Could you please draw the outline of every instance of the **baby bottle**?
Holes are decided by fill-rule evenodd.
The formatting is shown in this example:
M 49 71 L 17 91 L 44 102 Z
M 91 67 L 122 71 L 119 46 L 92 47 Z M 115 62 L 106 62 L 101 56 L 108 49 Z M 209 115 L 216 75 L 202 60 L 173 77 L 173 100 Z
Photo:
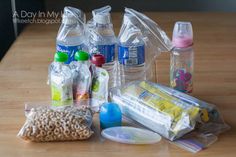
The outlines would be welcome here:
M 194 68 L 193 67 L 194 63 L 194 59 L 193 42 L 193 35 L 192 26 L 190 22 L 176 22 L 174 27 L 172 41 L 175 48 L 172 50 L 170 60 L 170 86 L 175 89 L 185 93 L 191 93 L 193 90 L 193 72 Z

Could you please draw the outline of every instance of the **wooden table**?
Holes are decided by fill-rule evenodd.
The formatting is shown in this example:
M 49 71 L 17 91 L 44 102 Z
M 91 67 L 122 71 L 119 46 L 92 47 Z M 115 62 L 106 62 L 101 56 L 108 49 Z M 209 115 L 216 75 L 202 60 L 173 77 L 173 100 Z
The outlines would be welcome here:
M 53 57 L 55 50 L 55 40 L 59 25 L 44 25 L 36 24 L 30 25 L 22 32 L 1 62 L 0 73 L 0 156 L 12 157 L 15 156 L 37 156 L 41 157 L 46 156 L 50 157 L 71 156 L 78 156 L 89 157 L 96 156 L 107 157 L 114 156 L 118 157 L 125 156 L 143 156 L 147 157 L 154 156 L 173 156 L 180 157 L 191 156 L 220 157 L 224 156 L 233 157 L 236 153 L 236 50 L 236 13 L 193 13 L 187 12 L 185 13 L 147 13 L 147 15 L 153 19 L 171 36 L 172 28 L 175 21 L 179 20 L 192 21 L 194 30 L 195 65 L 194 96 L 217 105 L 221 111 L 227 123 L 231 125 L 231 130 L 219 136 L 219 140 L 209 148 L 195 155 L 185 151 L 164 140 L 157 144 L 140 146 L 120 144 L 109 141 L 101 141 L 98 133 L 89 140 L 81 142 L 35 143 L 28 143 L 16 137 L 17 133 L 25 121 L 24 112 L 24 102 L 32 102 L 50 100 L 50 90 L 46 83 L 47 77 L 47 68 Z M 160 83 L 168 84 L 169 70 L 169 53 L 161 55 L 158 59 L 158 73 Z M 113 20 L 116 33 L 118 33 L 120 27 L 122 16 L 118 13 L 113 13 Z M 95 122 L 97 125 L 97 119 L 95 118 Z

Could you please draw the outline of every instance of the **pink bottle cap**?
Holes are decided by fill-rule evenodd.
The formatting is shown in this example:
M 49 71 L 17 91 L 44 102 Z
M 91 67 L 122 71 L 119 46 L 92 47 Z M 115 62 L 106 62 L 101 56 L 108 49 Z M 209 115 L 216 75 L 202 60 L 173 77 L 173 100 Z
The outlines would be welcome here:
M 176 48 L 177 47 L 182 48 L 191 46 L 193 43 L 193 32 L 191 22 L 176 22 L 174 27 L 172 39 L 172 42 Z

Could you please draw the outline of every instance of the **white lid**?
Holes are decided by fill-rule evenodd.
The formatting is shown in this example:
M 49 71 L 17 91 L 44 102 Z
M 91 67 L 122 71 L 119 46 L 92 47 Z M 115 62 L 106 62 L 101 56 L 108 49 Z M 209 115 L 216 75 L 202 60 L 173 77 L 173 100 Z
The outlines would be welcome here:
M 148 130 L 144 129 L 137 128 L 124 126 L 120 126 L 122 127 L 114 127 L 108 128 L 102 131 L 102 133 L 101 133 L 103 137 L 113 141 L 122 143 L 131 144 L 153 144 L 158 142 L 161 140 L 161 136 L 158 134 Z
M 62 23 L 67 24 L 75 24 L 77 22 L 77 18 L 75 16 L 71 15 L 67 15 L 63 14 L 62 21 Z
M 95 14 L 93 18 L 96 23 L 103 24 L 109 24 L 110 22 L 110 13 L 103 13 L 99 14 Z
M 131 23 L 136 24 L 138 21 L 138 19 L 134 16 L 130 14 L 125 13 L 124 15 L 123 22 L 124 23 L 133 22 Z

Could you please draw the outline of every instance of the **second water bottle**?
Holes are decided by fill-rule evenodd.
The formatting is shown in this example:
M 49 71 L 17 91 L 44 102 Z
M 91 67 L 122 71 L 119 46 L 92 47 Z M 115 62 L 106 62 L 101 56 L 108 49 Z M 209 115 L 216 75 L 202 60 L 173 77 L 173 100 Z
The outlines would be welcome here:
M 115 61 L 116 42 L 116 38 L 113 30 L 113 26 L 111 20 L 111 14 L 110 16 L 111 7 L 109 6 L 105 6 L 105 7 L 98 9 L 93 10 L 93 20 L 88 27 L 89 27 L 89 52 L 91 53 L 91 57 L 94 54 L 102 54 L 105 58 L 105 65 L 102 67 L 104 68 L 108 71 L 110 78 L 109 83 L 109 87 L 117 86 L 116 85 L 116 73 L 117 75 Z
M 139 25 L 139 20 L 138 22 L 137 18 L 130 14 L 126 13 L 125 12 L 123 22 L 119 35 L 118 40 L 118 56 L 119 64 L 118 68 L 121 84 L 136 80 L 145 80 L 146 78 L 145 65 L 145 45 L 141 31 L 135 26 Z

